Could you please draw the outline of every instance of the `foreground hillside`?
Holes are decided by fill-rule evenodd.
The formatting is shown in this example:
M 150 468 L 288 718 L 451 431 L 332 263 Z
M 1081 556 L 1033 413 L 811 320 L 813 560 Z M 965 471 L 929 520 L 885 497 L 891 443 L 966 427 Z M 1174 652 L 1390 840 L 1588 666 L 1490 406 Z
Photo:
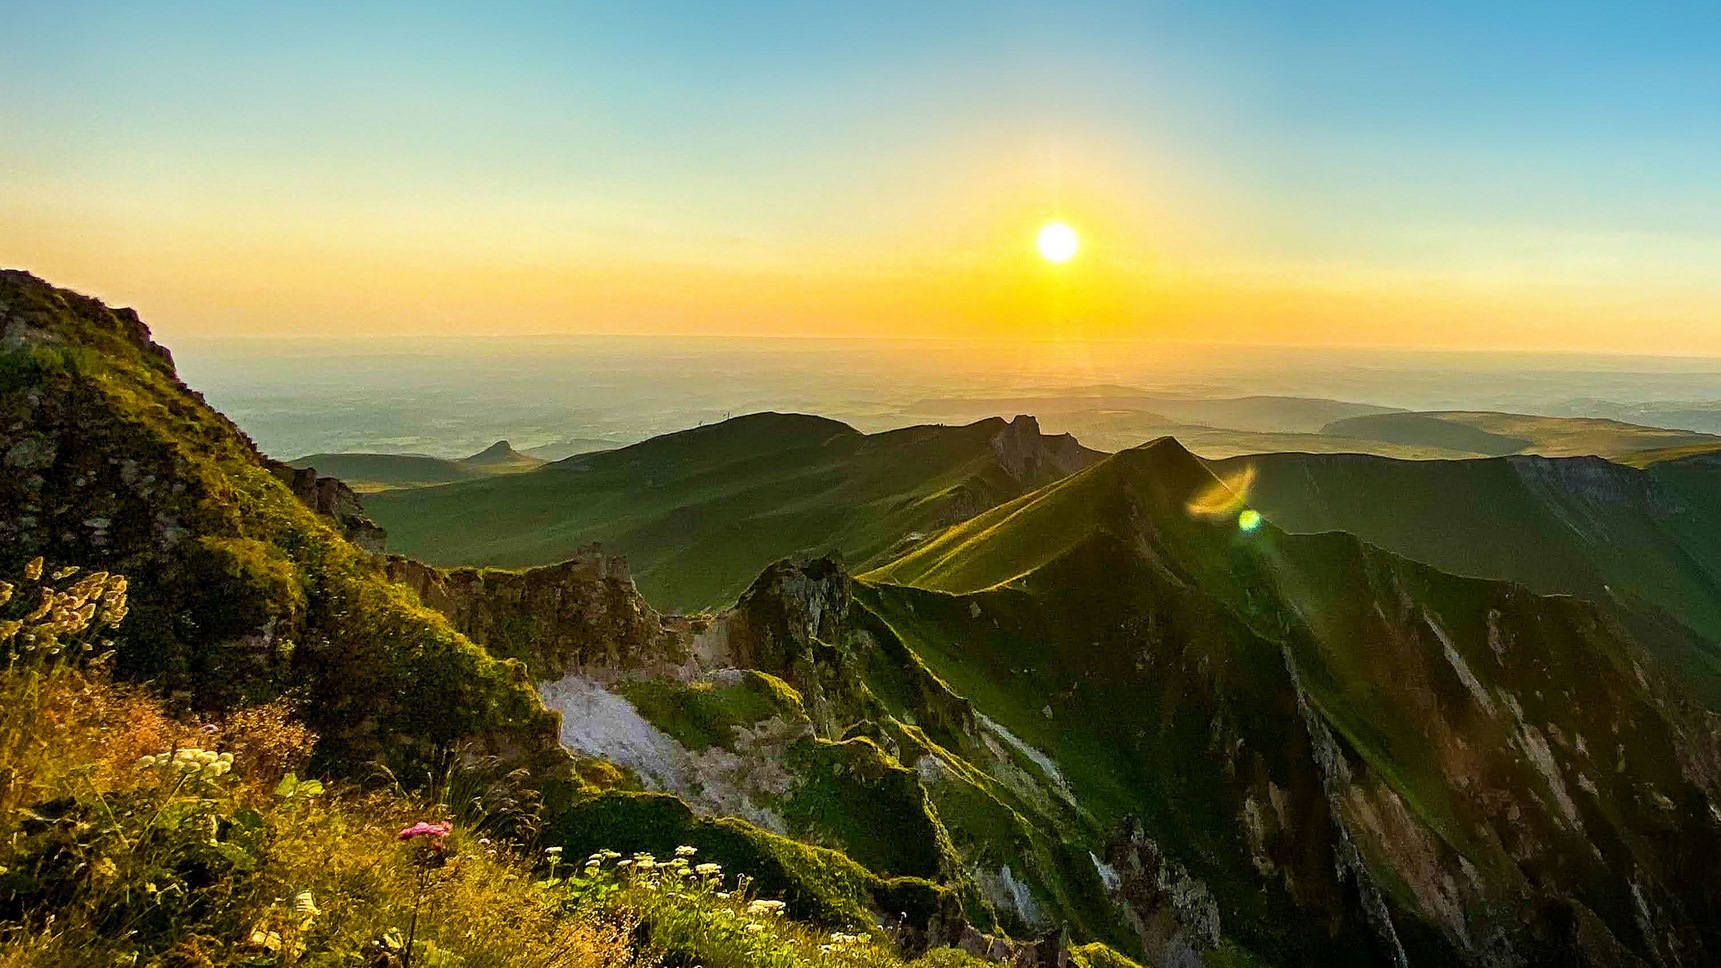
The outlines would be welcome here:
M 786 917 L 782 902 L 755 895 L 748 879 L 684 844 L 659 856 L 609 851 L 570 857 L 538 836 L 528 789 L 450 764 L 424 795 L 302 778 L 317 737 L 295 720 L 291 703 L 277 702 L 195 719 L 174 716 L 148 691 L 111 682 L 103 662 L 76 660 L 102 634 L 124 629 L 126 582 L 118 576 L 77 574 L 55 581 L 38 560 L 2 586 L 15 594 L 0 641 L 8 659 L 0 681 L 0 962 L 9 966 L 127 964 L 177 966 L 327 964 L 632 968 L 661 964 L 808 966 L 839 965 L 902 968 L 899 939 L 884 932 L 838 931 Z M 100 618 L 25 612 L 40 593 L 100 602 Z M 1065 952 L 1077 968 L 1132 968 L 1129 962 L 1096 945 Z M 980 968 L 983 960 L 946 947 L 913 963 L 926 968 Z
M 577 456 L 530 473 L 373 496 L 366 508 L 389 531 L 392 550 L 436 564 L 516 567 L 564 560 L 592 541 L 626 553 L 640 588 L 659 606 L 687 609 L 725 606 L 771 561 L 789 554 L 839 551 L 854 562 L 876 560 L 905 537 L 945 527 L 1084 466 L 1098 456 L 1067 437 L 1043 437 L 1032 418 L 988 420 L 962 427 L 918 427 L 867 436 L 837 421 L 801 415 L 768 413 L 745 416 L 604 453 Z

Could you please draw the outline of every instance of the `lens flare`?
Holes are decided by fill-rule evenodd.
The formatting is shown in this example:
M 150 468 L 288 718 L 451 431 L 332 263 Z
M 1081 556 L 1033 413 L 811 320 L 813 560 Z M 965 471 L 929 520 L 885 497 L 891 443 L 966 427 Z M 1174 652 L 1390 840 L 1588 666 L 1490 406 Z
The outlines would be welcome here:
M 1263 519 L 1259 512 L 1251 508 L 1245 508 L 1238 516 L 1238 526 L 1241 531 L 1252 532 L 1259 527 Z
M 1246 465 L 1239 470 L 1225 477 L 1216 479 L 1187 502 L 1186 511 L 1193 517 L 1221 520 L 1227 519 L 1243 510 L 1256 475 L 1253 465 Z

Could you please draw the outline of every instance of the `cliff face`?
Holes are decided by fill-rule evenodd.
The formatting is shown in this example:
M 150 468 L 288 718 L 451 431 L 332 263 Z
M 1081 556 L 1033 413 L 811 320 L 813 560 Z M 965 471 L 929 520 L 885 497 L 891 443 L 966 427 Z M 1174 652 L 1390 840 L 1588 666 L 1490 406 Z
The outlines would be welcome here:
M 685 618 L 660 616 L 640 595 L 630 579 L 625 557 L 609 556 L 594 545 L 567 562 L 515 572 L 489 569 L 440 569 L 399 556 L 388 556 L 385 567 L 388 577 L 413 589 L 427 606 L 445 615 L 457 629 L 498 656 L 520 659 L 543 681 L 571 674 L 607 679 L 629 674 L 683 677 L 693 674 L 693 636 L 705 623 Z
M 386 542 L 386 532 L 366 515 L 357 494 L 338 478 L 318 475 L 314 468 L 296 468 L 275 460 L 266 460 L 267 469 L 290 490 L 298 500 L 312 510 L 330 518 L 354 545 L 373 554 L 383 554 Z
M 1017 415 L 991 439 L 991 445 L 1000 465 L 1011 478 L 1019 482 L 1044 482 L 1076 472 L 1100 459 L 1104 455 L 1083 447 L 1072 434 L 1043 435 L 1036 418 L 1031 415 Z

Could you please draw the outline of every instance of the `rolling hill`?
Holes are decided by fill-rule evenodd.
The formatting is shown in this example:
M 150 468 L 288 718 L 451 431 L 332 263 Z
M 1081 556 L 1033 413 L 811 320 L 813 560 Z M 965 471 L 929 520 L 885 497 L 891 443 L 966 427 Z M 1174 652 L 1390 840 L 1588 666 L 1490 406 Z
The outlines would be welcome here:
M 476 479 L 497 474 L 521 473 L 544 465 L 544 460 L 516 451 L 504 440 L 466 458 L 449 459 L 413 454 L 331 453 L 307 455 L 287 462 L 291 467 L 314 469 L 320 473 L 339 478 L 361 494 L 390 489 L 414 487 Z
M 1505 413 L 1460 411 L 1433 411 L 1429 412 L 1372 414 L 1335 420 L 1322 427 L 1322 433 L 1407 447 L 1435 447 L 1482 456 L 1533 454 L 1547 457 L 1588 456 L 1621 459 L 1643 452 L 1696 447 L 1721 448 L 1721 437 L 1696 432 L 1643 426 L 1590 417 L 1552 417 Z
M 924 426 L 869 435 L 823 417 L 767 413 L 745 416 L 602 453 L 573 457 L 528 473 L 376 494 L 366 501 L 371 515 L 388 530 L 391 549 L 434 564 L 518 567 L 562 561 L 594 541 L 630 559 L 635 579 L 648 598 L 662 607 L 693 609 L 725 605 L 734 599 L 766 564 L 785 555 L 837 551 L 856 562 L 874 561 L 907 536 L 939 529 L 1078 469 L 1099 456 L 1068 437 L 1043 436 L 1033 418 L 992 419 L 961 427 Z

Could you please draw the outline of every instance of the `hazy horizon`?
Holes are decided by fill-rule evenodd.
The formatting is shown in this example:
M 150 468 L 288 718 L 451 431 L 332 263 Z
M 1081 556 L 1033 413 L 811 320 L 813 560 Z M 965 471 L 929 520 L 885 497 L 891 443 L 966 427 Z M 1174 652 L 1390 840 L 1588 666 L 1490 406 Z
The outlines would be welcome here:
M 1261 395 L 1313 397 L 1415 410 L 1480 409 L 1554 416 L 1597 416 L 1706 432 L 1721 430 L 1721 360 L 1665 357 L 1099 343 L 941 340 L 616 336 L 550 337 L 277 340 L 186 338 L 170 343 L 184 378 L 245 428 L 271 456 L 289 459 L 313 453 L 364 451 L 462 457 L 503 438 L 526 450 L 576 440 L 623 444 L 749 412 L 776 410 L 824 415 L 872 432 L 923 423 L 965 422 L 979 413 L 962 399 L 1049 398 L 1085 388 L 1116 387 L 1205 400 Z M 1059 418 L 1041 415 L 1048 429 L 1060 429 Z M 1032 399 L 1006 413 L 1034 411 Z

